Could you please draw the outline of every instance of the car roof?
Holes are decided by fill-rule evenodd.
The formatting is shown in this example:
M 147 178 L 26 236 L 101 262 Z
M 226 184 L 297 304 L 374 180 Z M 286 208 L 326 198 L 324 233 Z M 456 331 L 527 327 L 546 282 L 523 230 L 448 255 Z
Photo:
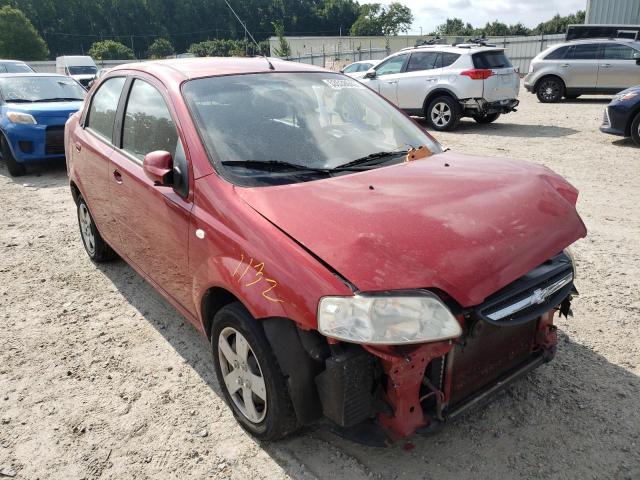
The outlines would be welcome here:
M 605 43 L 609 42 L 620 43 L 628 43 L 640 45 L 640 41 L 634 39 L 626 38 L 587 38 L 583 39 L 576 39 L 565 42 L 557 45 L 585 44 L 586 43 Z
M 7 59 L 0 59 L 0 62 L 3 63 L 16 63 L 25 64 L 27 63 L 21 60 Z
M 128 63 L 114 67 L 107 75 L 112 76 L 123 70 L 133 70 L 147 73 L 154 76 L 166 79 L 172 78 L 175 82 L 207 77 L 240 74 L 284 72 L 330 72 L 329 70 L 311 65 L 274 58 L 256 57 L 206 57 L 204 58 L 186 58 Z M 275 69 L 269 68 L 271 63 Z
M 496 46 L 477 46 L 468 44 L 464 44 L 465 46 L 435 44 L 433 45 L 426 45 L 406 48 L 396 53 L 401 53 L 426 51 L 430 51 L 434 50 L 453 53 L 462 54 L 468 53 L 470 54 L 489 51 L 503 51 L 504 48 Z

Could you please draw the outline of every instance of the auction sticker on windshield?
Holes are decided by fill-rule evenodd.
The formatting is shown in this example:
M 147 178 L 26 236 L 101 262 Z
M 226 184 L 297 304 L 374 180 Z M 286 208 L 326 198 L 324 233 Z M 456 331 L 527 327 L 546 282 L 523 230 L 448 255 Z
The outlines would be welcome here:
M 360 83 L 354 80 L 348 79 L 323 79 L 323 82 L 328 85 L 333 89 L 339 90 L 344 89 L 365 89 L 366 87 Z

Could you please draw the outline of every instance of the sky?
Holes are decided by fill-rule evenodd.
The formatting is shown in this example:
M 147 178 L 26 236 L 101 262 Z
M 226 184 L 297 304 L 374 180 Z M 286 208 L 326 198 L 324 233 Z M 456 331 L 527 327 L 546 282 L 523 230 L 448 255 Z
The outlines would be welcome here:
M 544 21 L 548 20 L 558 13 L 564 15 L 586 9 L 587 0 L 435 0 L 360 0 L 360 3 L 382 3 L 387 4 L 393 1 L 397 1 L 411 8 L 414 16 L 414 23 L 410 34 L 419 34 L 422 26 L 424 35 L 431 32 L 448 18 L 460 17 L 465 23 L 469 22 L 475 27 L 479 27 L 496 19 L 504 23 L 513 24 L 520 22 L 529 27 L 533 27 Z

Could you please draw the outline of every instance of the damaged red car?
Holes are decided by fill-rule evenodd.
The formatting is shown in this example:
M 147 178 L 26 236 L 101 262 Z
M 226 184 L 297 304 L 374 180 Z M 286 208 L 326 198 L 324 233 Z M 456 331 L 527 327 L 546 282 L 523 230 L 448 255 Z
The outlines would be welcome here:
M 556 350 L 555 314 L 570 312 L 576 266 L 567 247 L 587 233 L 575 207 L 578 191 L 549 169 L 534 164 L 447 152 L 421 127 L 380 96 L 349 77 L 314 67 L 263 58 L 245 59 L 186 59 L 122 65 L 98 80 L 85 100 L 84 108 L 68 121 L 65 136 L 69 178 L 84 247 L 95 263 L 122 257 L 210 339 L 215 369 L 224 397 L 241 425 L 259 439 L 278 439 L 323 418 L 344 436 L 375 444 L 429 431 L 481 403 L 514 380 L 553 358 Z

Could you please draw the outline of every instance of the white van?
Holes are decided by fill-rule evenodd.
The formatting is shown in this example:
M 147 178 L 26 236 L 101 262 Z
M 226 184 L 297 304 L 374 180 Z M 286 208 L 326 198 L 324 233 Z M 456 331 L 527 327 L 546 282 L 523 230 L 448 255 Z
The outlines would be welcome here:
M 95 79 L 98 71 L 98 68 L 93 59 L 89 56 L 61 56 L 56 58 L 56 73 L 64 75 L 70 76 L 82 84 L 85 88 L 89 87 L 91 81 Z

